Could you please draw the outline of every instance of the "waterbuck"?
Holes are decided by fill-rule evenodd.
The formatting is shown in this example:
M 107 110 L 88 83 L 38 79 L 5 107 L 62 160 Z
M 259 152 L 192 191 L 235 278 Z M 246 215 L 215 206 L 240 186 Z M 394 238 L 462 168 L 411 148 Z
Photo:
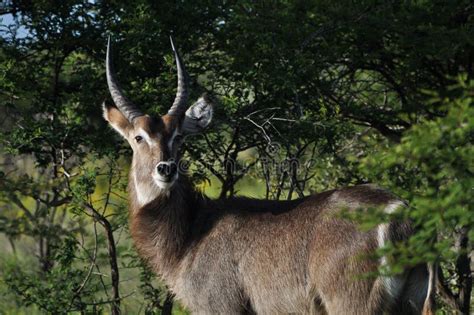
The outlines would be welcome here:
M 337 215 L 340 210 L 357 211 L 365 207 L 380 207 L 390 212 L 403 205 L 402 201 L 386 191 L 371 185 L 364 185 L 333 190 L 291 201 L 274 201 L 239 198 L 211 200 L 196 191 L 187 179 L 186 174 L 178 171 L 177 163 L 180 159 L 178 150 L 184 135 L 198 132 L 208 126 L 213 116 L 213 106 L 205 95 L 188 108 L 188 77 L 181 59 L 171 40 L 177 67 L 178 84 L 176 98 L 168 113 L 161 117 L 148 116 L 123 95 L 113 69 L 109 37 L 106 61 L 106 71 L 108 86 L 115 105 L 104 105 L 104 117 L 116 131 L 128 141 L 133 150 L 133 159 L 128 183 L 131 233 L 138 252 L 164 281 L 183 305 L 195 314 L 277 314 L 290 313 L 313 314 L 432 314 L 432 300 L 434 275 L 432 269 L 425 265 L 416 266 L 397 276 L 362 277 L 386 263 L 385 259 L 367 259 L 368 255 L 388 242 L 408 239 L 413 230 L 409 223 L 394 222 L 383 224 L 370 231 L 360 231 L 355 224 Z

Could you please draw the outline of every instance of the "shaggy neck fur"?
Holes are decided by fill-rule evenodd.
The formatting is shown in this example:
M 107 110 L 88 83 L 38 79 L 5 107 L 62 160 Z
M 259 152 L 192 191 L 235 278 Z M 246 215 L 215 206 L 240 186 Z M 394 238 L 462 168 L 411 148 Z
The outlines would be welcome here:
M 137 198 L 136 186 L 131 180 L 129 186 L 130 204 L 130 213 L 131 233 L 138 251 L 143 258 L 153 267 L 154 271 L 161 275 L 165 279 L 169 279 L 178 266 L 181 258 L 185 254 L 191 231 L 192 222 L 196 213 L 191 210 L 198 208 L 198 204 L 202 202 L 202 197 L 195 192 L 184 176 L 180 177 L 173 187 L 168 191 L 160 191 L 152 201 L 144 205 L 140 204 Z

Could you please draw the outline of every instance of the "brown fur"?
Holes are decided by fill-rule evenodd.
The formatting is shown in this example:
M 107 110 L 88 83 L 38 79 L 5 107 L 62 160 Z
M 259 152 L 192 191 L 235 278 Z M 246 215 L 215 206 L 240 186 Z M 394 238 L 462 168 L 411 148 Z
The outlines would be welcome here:
M 379 207 L 391 211 L 402 202 L 388 192 L 373 186 L 365 185 L 329 191 L 293 201 L 270 201 L 241 198 L 211 200 L 196 192 L 183 174 L 168 186 L 166 182 L 156 182 L 156 165 L 164 161 L 179 160 L 178 145 L 173 140 L 185 118 L 188 127 L 200 123 L 203 119 L 170 116 L 154 119 L 147 116 L 139 116 L 131 123 L 124 122 L 124 116 L 112 108 L 105 108 L 104 117 L 128 140 L 134 152 L 129 181 L 130 215 L 131 233 L 139 253 L 162 278 L 184 305 L 196 314 L 284 314 L 293 313 L 316 314 L 422 314 L 430 314 L 432 302 L 427 296 L 430 275 L 426 266 L 418 266 L 396 277 L 362 277 L 369 273 L 374 273 L 384 261 L 369 259 L 369 254 L 386 242 L 405 240 L 412 234 L 410 224 L 393 222 L 381 225 L 370 231 L 360 231 L 355 224 L 339 217 L 340 210 L 356 211 L 369 207 Z M 146 140 L 136 141 L 138 135 L 142 135 Z
M 245 312 L 249 307 L 258 314 L 301 313 L 312 313 L 321 308 L 330 314 L 376 314 L 390 310 L 385 307 L 396 302 L 387 300 L 383 287 L 378 286 L 377 279 L 360 277 L 365 273 L 374 272 L 379 262 L 363 259 L 364 254 L 377 248 L 375 231 L 360 232 L 354 224 L 336 217 L 337 212 L 344 208 L 355 209 L 365 206 L 381 206 L 393 200 L 393 196 L 382 190 L 367 185 L 326 192 L 299 200 L 285 202 L 265 201 L 241 198 L 213 201 L 200 196 L 182 181 L 168 196 L 164 195 L 146 206 L 131 212 L 131 232 L 140 253 L 171 288 L 178 298 L 194 313 L 211 314 L 236 314 Z M 412 230 L 406 225 L 397 225 L 390 231 L 393 239 L 406 238 Z

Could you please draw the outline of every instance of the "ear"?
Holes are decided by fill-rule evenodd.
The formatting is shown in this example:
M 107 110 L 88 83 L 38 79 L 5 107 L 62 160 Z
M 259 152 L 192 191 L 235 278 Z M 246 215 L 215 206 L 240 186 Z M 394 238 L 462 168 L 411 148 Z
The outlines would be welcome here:
M 126 117 L 113 105 L 109 105 L 104 102 L 103 105 L 103 116 L 106 121 L 108 121 L 111 126 L 120 134 L 125 138 L 127 138 L 130 131 L 133 127 Z
M 193 134 L 199 132 L 205 128 L 209 125 L 212 119 L 213 113 L 213 105 L 210 99 L 207 94 L 205 94 L 197 100 L 186 112 L 182 126 L 182 132 L 189 134 Z

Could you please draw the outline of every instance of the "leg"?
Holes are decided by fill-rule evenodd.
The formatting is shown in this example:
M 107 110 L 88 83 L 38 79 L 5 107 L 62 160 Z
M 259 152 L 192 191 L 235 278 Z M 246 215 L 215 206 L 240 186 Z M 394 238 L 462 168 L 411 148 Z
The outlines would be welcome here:
M 432 299 L 433 297 L 434 287 L 435 271 L 432 267 L 425 265 L 421 265 L 412 269 L 409 273 L 403 294 L 400 300 L 399 307 L 395 310 L 394 314 L 421 314 L 425 315 L 434 314 L 434 308 Z

